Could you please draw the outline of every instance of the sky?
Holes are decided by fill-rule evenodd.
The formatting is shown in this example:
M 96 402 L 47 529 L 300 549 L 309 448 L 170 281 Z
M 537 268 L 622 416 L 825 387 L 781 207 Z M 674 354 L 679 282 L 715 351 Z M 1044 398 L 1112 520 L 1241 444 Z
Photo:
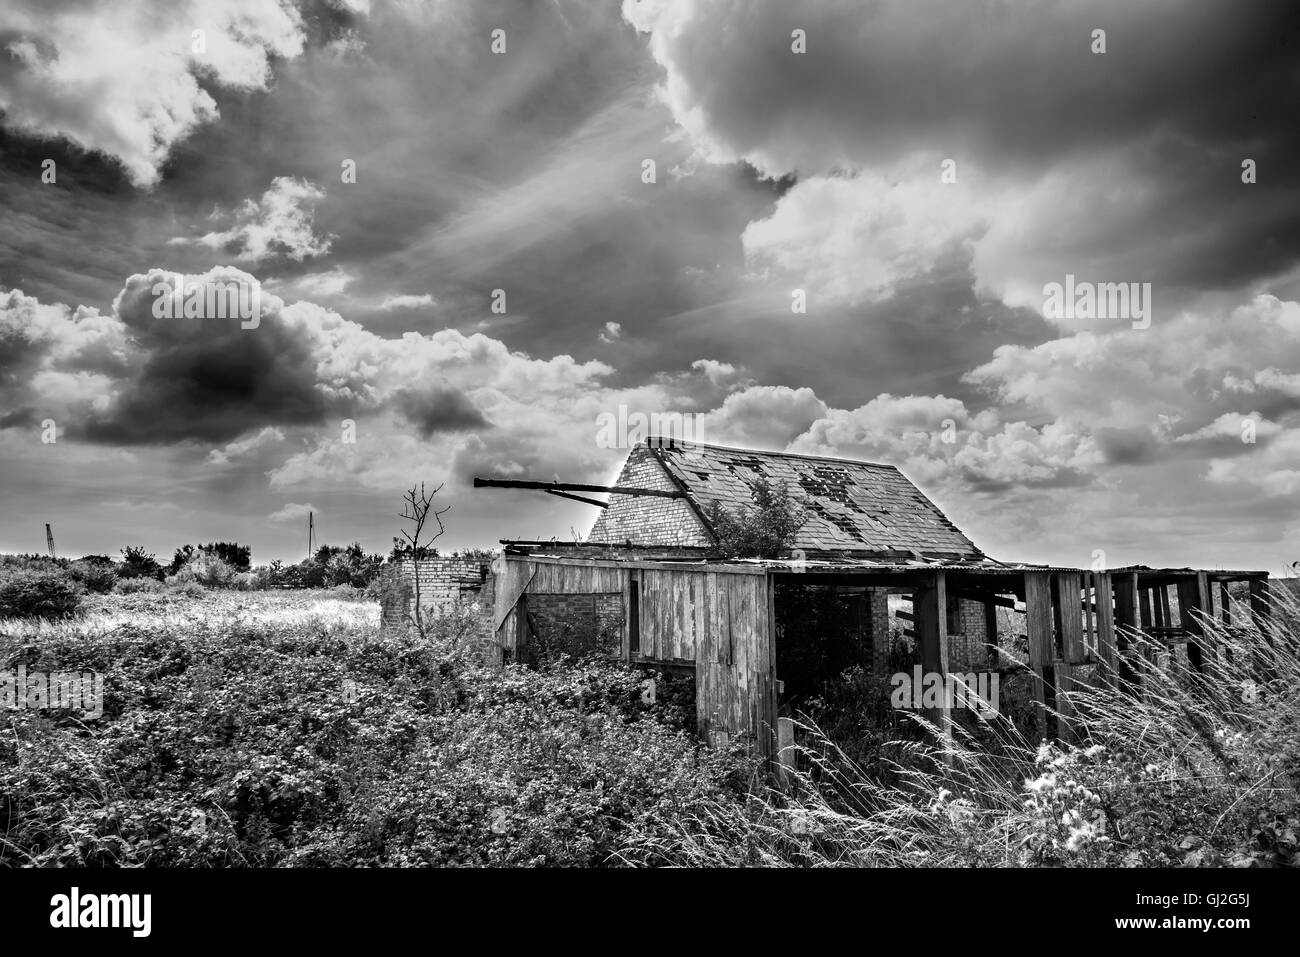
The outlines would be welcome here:
M 448 548 L 587 535 L 595 508 L 531 491 L 473 490 L 473 477 L 611 483 L 644 415 L 679 414 L 690 435 L 713 443 L 895 463 L 989 554 L 1007 560 L 1286 570 L 1300 552 L 1300 9 L 1292 0 L 872 0 L 625 0 L 624 4 L 530 0 L 5 0 L 0 30 L 0 552 L 41 552 L 50 521 L 61 555 L 110 554 L 140 544 L 166 558 L 181 543 L 232 540 L 252 545 L 254 562 L 303 557 L 310 510 L 321 542 L 390 550 L 406 488 L 440 486 Z M 159 314 L 159 302 L 228 284 L 256 291 L 257 320 Z

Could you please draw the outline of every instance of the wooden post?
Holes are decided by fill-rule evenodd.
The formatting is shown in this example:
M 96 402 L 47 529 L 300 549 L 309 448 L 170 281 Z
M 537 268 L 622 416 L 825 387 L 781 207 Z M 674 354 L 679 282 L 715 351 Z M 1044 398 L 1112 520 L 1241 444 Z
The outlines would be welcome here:
M 797 768 L 797 755 L 794 745 L 794 721 L 788 717 L 778 717 L 777 722 L 777 752 L 776 759 L 778 774 L 783 786 L 788 788 Z
M 913 603 L 917 643 L 924 675 L 937 674 L 945 691 L 939 709 L 926 709 L 925 716 L 940 729 L 945 745 L 951 741 L 951 714 L 946 692 L 949 657 L 946 610 L 947 606 L 945 572 L 933 572 L 929 582 L 914 592 Z
M 1053 619 L 1049 575 L 1045 572 L 1026 572 L 1025 577 L 1026 624 L 1029 643 L 1029 666 L 1035 675 L 1034 690 L 1036 720 L 1042 738 L 1047 738 L 1047 705 L 1049 698 L 1047 691 L 1051 665 L 1054 657 L 1054 644 L 1052 630 Z
M 1096 602 L 1097 652 L 1102 676 L 1110 682 L 1118 679 L 1118 665 L 1115 626 L 1115 615 L 1114 600 L 1111 577 L 1108 572 L 1101 572 L 1096 575 Z
M 1193 672 L 1200 673 L 1204 670 L 1206 651 L 1206 642 L 1204 622 L 1201 616 L 1208 612 L 1209 596 L 1205 572 L 1198 572 L 1195 578 L 1180 580 L 1177 586 L 1180 620 L 1180 626 L 1188 632 L 1187 650 L 1188 662 Z

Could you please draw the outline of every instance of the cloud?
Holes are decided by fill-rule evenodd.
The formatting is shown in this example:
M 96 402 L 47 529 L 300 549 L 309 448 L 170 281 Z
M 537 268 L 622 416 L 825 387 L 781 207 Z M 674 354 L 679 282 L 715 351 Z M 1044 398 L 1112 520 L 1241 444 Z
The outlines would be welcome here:
M 210 232 L 194 239 L 178 238 L 171 240 L 176 244 L 198 244 L 232 255 L 236 260 L 256 263 L 274 257 L 284 257 L 300 262 L 307 258 L 323 255 L 329 251 L 332 237 L 317 236 L 313 230 L 311 206 L 326 195 L 322 190 L 303 180 L 279 175 L 258 201 L 248 200 L 233 216 L 234 224 L 226 230 Z
M 433 305 L 434 301 L 432 295 L 426 293 L 421 295 L 399 295 L 389 296 L 382 301 L 378 307 L 382 310 L 407 309 Z
M 663 71 L 661 96 L 701 160 L 718 164 L 749 163 L 767 177 L 798 180 L 771 215 L 749 224 L 744 245 L 754 264 L 799 276 L 832 297 L 865 302 L 888 297 L 897 284 L 926 271 L 947 243 L 963 242 L 977 290 L 1016 307 L 1041 308 L 1043 285 L 1071 274 L 1093 282 L 1153 282 L 1159 318 L 1172 317 L 1209 290 L 1241 290 L 1256 280 L 1279 281 L 1291 267 L 1300 231 L 1300 170 L 1290 159 L 1300 147 L 1300 132 L 1285 112 L 1300 88 L 1289 52 L 1272 38 L 1295 29 L 1300 13 L 1282 0 L 1267 0 L 1245 11 L 1222 0 L 1042 4 L 1031 0 L 975 0 L 955 6 L 939 0 L 837 0 L 797 6 L 774 0 L 624 0 L 623 16 L 649 38 L 649 49 Z M 1247 157 L 1271 171 L 1269 184 L 1243 185 L 1240 166 Z M 1092 53 L 1092 31 L 1102 24 L 1108 33 L 1107 53 Z M 956 182 L 939 184 L 939 161 L 953 160 Z M 807 53 L 791 50 L 794 29 L 806 32 Z
M 285 280 L 268 281 L 266 285 L 273 288 L 285 286 L 292 287 L 304 296 L 313 297 L 332 297 L 342 294 L 348 285 L 354 282 L 356 278 L 339 265 L 325 272 L 312 273 Z
M 779 199 L 770 217 L 749 223 L 740 238 L 752 268 L 775 271 L 806 289 L 810 296 L 853 303 L 888 298 L 901 281 L 919 276 L 934 268 L 954 245 L 972 241 L 987 229 L 996 196 L 941 184 L 938 163 L 932 163 L 910 181 L 894 181 L 868 170 L 853 176 L 817 177 L 797 183 Z
M 728 395 L 720 407 L 704 415 L 699 425 L 704 440 L 727 445 L 780 449 L 807 429 L 816 420 L 827 413 L 826 406 L 809 387 L 794 389 L 782 386 L 756 386 Z
M 491 428 L 491 424 L 478 409 L 463 393 L 448 388 L 433 388 L 420 391 L 403 391 L 396 396 L 396 405 L 408 419 L 417 426 L 421 435 L 427 438 L 437 433 L 471 431 Z
M 284 440 L 284 434 L 280 428 L 268 425 L 249 437 L 231 442 L 219 449 L 214 449 L 209 453 L 208 460 L 211 465 L 227 465 L 255 451 Z
M 171 148 L 203 124 L 218 118 L 217 102 L 201 83 L 246 93 L 268 88 L 272 58 L 296 58 L 304 49 L 305 30 L 302 17 L 291 3 L 248 0 L 94 0 L 51 4 L 42 0 L 8 0 L 2 32 L 6 54 L 0 61 L 0 104 L 8 125 L 39 135 L 58 135 L 118 159 L 135 185 L 146 188 L 158 183 Z M 194 50 L 196 29 L 204 32 L 202 53 Z
M 622 335 L 622 328 L 621 323 L 610 321 L 605 323 L 604 329 L 599 335 L 600 342 L 611 343 L 618 340 Z
M 307 518 L 312 513 L 318 513 L 320 510 L 310 503 L 288 503 L 267 516 L 268 521 L 279 523 L 284 522 L 297 522 Z

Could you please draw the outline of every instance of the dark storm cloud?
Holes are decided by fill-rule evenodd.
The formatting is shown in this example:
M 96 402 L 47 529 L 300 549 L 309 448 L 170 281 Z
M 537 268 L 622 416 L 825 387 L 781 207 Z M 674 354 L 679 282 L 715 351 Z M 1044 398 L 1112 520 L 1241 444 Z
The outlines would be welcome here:
M 434 388 L 423 391 L 406 390 L 397 395 L 396 402 L 399 409 L 419 430 L 426 439 L 437 433 L 480 430 L 490 428 L 491 424 L 477 407 L 463 394 L 453 389 Z
M 815 176 L 872 169 L 903 179 L 937 179 L 939 157 L 956 159 L 962 191 L 984 209 L 972 220 L 990 231 L 975 253 L 980 285 L 1025 305 L 1025 291 L 1070 272 L 1116 277 L 1126 271 L 1161 285 L 1168 306 L 1188 290 L 1237 288 L 1252 278 L 1275 276 L 1295 263 L 1300 237 L 1300 130 L 1293 107 L 1300 95 L 1300 6 L 1283 0 L 1244 4 L 1221 0 L 1099 0 L 1089 3 L 1041 3 L 1018 0 L 887 0 L 867 5 L 847 0 L 797 6 L 769 0 L 708 3 L 667 0 L 628 12 L 629 18 L 652 34 L 651 49 L 667 72 L 666 94 L 679 121 L 715 160 L 748 159 L 770 173 Z M 1241 183 L 1243 159 L 1258 163 L 1258 183 Z M 807 33 L 807 53 L 791 53 L 791 30 Z M 1106 31 L 1106 53 L 1092 53 L 1093 29 Z
M 191 440 L 223 442 L 263 425 L 312 423 L 322 419 L 327 405 L 316 387 L 316 359 L 301 329 L 280 321 L 275 299 L 256 329 L 243 329 L 238 319 L 157 318 L 154 314 L 153 284 L 173 280 L 168 273 L 131 276 L 117 301 L 116 312 L 131 334 L 140 359 L 131 376 L 123 379 L 111 408 L 70 429 L 93 441 L 126 445 L 157 444 Z

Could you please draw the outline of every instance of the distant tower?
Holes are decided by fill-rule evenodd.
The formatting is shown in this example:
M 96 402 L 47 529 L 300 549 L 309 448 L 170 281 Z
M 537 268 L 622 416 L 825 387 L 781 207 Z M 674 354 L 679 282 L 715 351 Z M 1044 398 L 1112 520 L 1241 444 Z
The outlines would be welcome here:
M 314 519 L 314 513 L 309 510 L 309 531 L 308 550 L 307 557 L 311 558 L 313 551 Z
M 56 554 L 54 540 L 53 538 L 51 524 L 47 523 L 45 525 L 47 544 L 50 557 L 53 558 L 57 557 Z

